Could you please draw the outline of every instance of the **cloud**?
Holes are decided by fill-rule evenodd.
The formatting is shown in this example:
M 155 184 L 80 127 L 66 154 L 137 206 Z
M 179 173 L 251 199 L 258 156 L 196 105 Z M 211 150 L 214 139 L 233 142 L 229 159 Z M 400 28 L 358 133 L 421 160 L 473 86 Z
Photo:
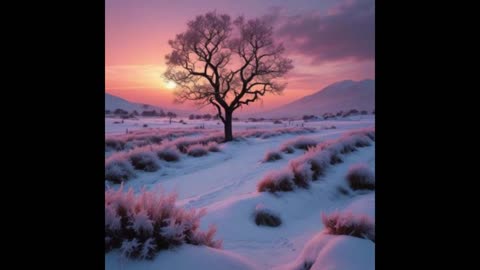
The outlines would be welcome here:
M 362 61 L 375 59 L 375 7 L 374 0 L 347 0 L 347 1 L 329 10 L 323 14 L 314 11 L 286 15 L 284 11 L 277 8 L 269 16 L 270 20 L 275 21 L 277 34 L 284 44 L 290 53 L 305 56 L 310 58 L 313 64 L 321 64 L 325 62 L 344 60 Z

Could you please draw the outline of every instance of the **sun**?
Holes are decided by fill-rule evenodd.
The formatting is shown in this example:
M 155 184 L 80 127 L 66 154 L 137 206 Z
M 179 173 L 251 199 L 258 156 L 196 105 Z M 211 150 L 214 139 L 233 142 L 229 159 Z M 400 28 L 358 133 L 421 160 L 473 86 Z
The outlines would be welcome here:
M 165 87 L 168 89 L 172 90 L 176 88 L 177 84 L 173 81 L 168 81 L 165 83 Z

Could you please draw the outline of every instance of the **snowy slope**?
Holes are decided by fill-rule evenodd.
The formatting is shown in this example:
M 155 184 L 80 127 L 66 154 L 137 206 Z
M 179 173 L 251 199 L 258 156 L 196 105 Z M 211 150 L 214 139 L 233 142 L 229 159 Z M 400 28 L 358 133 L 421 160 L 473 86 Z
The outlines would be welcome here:
M 122 98 L 112 95 L 108 93 L 105 93 L 105 110 L 113 111 L 119 109 L 125 110 L 132 113 L 135 109 L 139 113 L 146 111 L 156 110 L 159 113 L 161 109 L 165 112 L 173 112 L 180 116 L 188 116 L 191 112 L 186 110 L 182 110 L 165 107 L 160 107 L 148 104 L 143 104 L 139 103 L 131 102 Z
M 226 251 L 201 246 L 185 245 L 172 250 L 167 250 L 159 253 L 156 257 L 154 261 L 134 261 L 126 260 L 119 256 L 118 252 L 113 252 L 106 254 L 105 261 L 105 269 L 140 270 L 180 269 L 189 270 L 197 269 L 220 270 L 228 269 L 229 270 L 261 270 L 258 266 L 239 255 Z
M 106 253 L 106 269 L 269 269 L 293 270 L 292 262 L 302 262 L 305 254 L 301 252 L 310 245 L 309 241 L 321 232 L 324 228 L 320 218 L 321 212 L 344 211 L 367 215 L 375 219 L 375 193 L 343 195 L 338 193 L 337 186 L 345 184 L 345 175 L 351 165 L 359 163 L 367 163 L 371 169 L 375 169 L 375 143 L 345 156 L 344 162 L 329 168 L 323 180 L 312 183 L 311 189 L 306 190 L 300 189 L 295 191 L 277 195 L 256 192 L 256 184 L 266 173 L 286 167 L 289 161 L 303 154 L 299 149 L 292 154 L 285 154 L 283 159 L 270 163 L 260 163 L 265 153 L 268 149 L 277 149 L 294 135 L 284 135 L 265 139 L 250 139 L 222 145 L 222 151 L 200 158 L 184 157 L 177 163 L 162 167 L 158 172 L 150 173 L 139 172 L 138 177 L 124 184 L 139 192 L 143 187 L 149 190 L 163 190 L 178 193 L 177 205 L 189 208 L 207 208 L 207 213 L 201 223 L 202 230 L 215 223 L 218 230 L 216 239 L 223 239 L 223 252 L 204 247 L 182 247 L 176 250 L 160 252 L 154 260 L 146 262 L 132 261 L 121 263 L 117 253 Z M 325 240 L 325 248 L 314 254 L 316 261 L 313 269 L 374 269 L 374 244 L 362 239 L 340 236 L 327 236 Z M 337 138 L 347 131 L 376 125 L 373 117 L 356 121 L 328 121 L 310 124 L 318 125 L 319 131 L 305 136 L 320 141 Z M 274 228 L 256 226 L 251 216 L 258 203 L 279 214 L 283 222 L 280 227 Z M 320 129 L 326 123 L 336 125 L 336 129 Z M 342 252 L 354 252 L 347 257 Z
M 342 81 L 332 84 L 313 94 L 302 98 L 273 110 L 263 113 L 262 112 L 262 117 L 270 118 L 271 117 L 300 117 L 307 114 L 320 115 L 324 113 L 335 113 L 341 110 L 348 110 L 352 109 L 372 111 L 375 107 L 375 81 L 368 79 L 369 80 L 356 81 L 348 80 Z
M 136 103 L 131 102 L 119 97 L 106 93 L 105 94 L 105 110 L 115 111 L 113 110 L 120 109 L 125 110 L 129 112 L 133 112 L 135 110 L 140 113 L 145 110 L 156 110 L 157 112 L 161 110 L 162 108 L 151 105 L 142 104 Z

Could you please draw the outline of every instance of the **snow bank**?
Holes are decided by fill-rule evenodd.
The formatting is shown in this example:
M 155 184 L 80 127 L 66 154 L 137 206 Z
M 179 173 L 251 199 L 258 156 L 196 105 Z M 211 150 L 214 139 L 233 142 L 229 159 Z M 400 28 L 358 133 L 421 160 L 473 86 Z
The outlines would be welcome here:
M 308 242 L 299 257 L 290 265 L 278 268 L 278 270 L 318 270 L 333 269 L 364 270 L 375 269 L 375 244 L 371 241 L 349 236 L 335 236 L 326 234 L 321 232 Z
M 150 261 L 140 261 L 124 260 L 118 252 L 111 252 L 105 256 L 105 269 L 140 270 L 154 270 L 165 269 L 188 270 L 198 269 L 219 270 L 260 270 L 260 268 L 245 258 L 233 253 L 225 251 L 202 246 L 184 245 L 174 249 L 163 251 L 156 256 L 154 260 Z

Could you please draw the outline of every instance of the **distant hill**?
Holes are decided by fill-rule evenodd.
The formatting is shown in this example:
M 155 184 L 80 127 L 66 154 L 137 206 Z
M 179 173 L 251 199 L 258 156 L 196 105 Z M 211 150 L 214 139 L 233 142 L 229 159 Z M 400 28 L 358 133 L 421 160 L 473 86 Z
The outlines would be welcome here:
M 125 99 L 112 95 L 108 93 L 105 93 L 105 110 L 115 111 L 117 109 L 121 109 L 129 112 L 130 113 L 134 111 L 141 113 L 144 111 L 150 111 L 155 110 L 159 113 L 162 109 L 165 113 L 168 112 L 173 112 L 180 116 L 188 115 L 189 112 L 182 110 L 172 109 L 168 108 L 164 108 L 152 105 L 131 102 Z
M 272 110 L 262 113 L 261 112 L 261 117 L 269 118 L 292 117 L 301 117 L 304 115 L 321 115 L 325 113 L 335 113 L 341 110 L 345 110 L 356 109 L 360 111 L 362 110 L 366 110 L 370 113 L 375 107 L 375 81 L 367 78 L 366 80 L 358 81 L 347 80 L 334 83 L 311 95 L 302 98 Z

